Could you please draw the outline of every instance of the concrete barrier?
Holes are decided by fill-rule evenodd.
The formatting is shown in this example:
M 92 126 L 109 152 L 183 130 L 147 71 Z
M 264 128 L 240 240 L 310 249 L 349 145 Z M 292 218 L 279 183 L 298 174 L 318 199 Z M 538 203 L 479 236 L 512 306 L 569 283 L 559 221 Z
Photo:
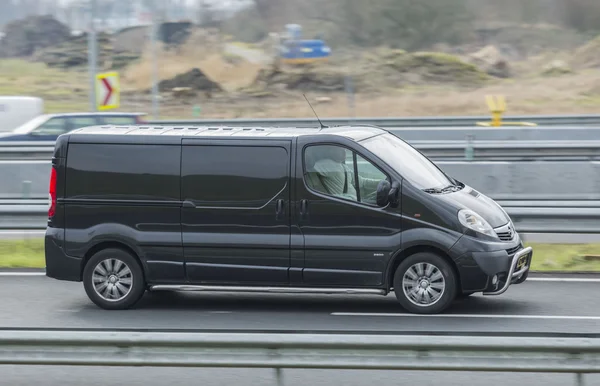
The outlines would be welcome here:
M 450 175 L 495 199 L 528 200 L 600 200 L 600 162 L 562 162 L 558 161 L 498 162 L 438 161 L 440 168 Z M 15 198 L 47 198 L 50 166 L 49 161 L 0 161 L 0 199 Z

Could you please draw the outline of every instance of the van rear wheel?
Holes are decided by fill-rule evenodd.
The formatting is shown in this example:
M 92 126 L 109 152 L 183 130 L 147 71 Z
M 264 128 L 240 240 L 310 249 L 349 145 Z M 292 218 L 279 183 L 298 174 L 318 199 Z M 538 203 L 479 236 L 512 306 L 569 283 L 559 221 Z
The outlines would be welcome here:
M 141 299 L 145 292 L 145 283 L 141 266 L 135 258 L 130 254 L 123 250 L 115 248 L 111 248 L 102 250 L 93 255 L 87 263 L 84 269 L 83 276 L 83 282 L 85 290 L 89 298 L 98 306 L 104 309 L 111 310 L 121 310 L 131 308 Z
M 450 264 L 442 256 L 427 252 L 422 252 L 407 257 L 398 267 L 394 275 L 394 291 L 397 298 L 403 308 L 412 313 L 425 314 L 431 314 L 440 313 L 450 306 L 456 296 L 456 276 Z

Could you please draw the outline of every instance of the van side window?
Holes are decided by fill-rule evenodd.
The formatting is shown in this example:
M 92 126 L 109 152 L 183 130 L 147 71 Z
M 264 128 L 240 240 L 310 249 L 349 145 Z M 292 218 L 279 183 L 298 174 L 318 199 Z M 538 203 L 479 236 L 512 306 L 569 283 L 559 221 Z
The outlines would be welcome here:
M 371 205 L 376 205 L 376 193 L 378 184 L 382 180 L 390 180 L 388 176 L 373 164 L 354 152 L 344 147 L 335 145 L 313 145 L 306 148 L 304 153 L 305 181 L 309 188 L 318 192 L 344 199 L 365 203 Z M 356 169 L 358 173 L 354 174 Z
M 87 144 L 71 143 L 68 148 L 66 197 L 81 199 L 107 199 L 118 200 L 123 199 L 167 201 L 180 201 L 179 183 L 180 147 L 176 146 L 151 145 L 147 144 Z M 123 208 L 123 216 L 127 215 L 127 211 Z
M 184 145 L 182 151 L 182 200 L 193 200 L 197 206 L 260 208 L 267 204 L 281 192 L 288 185 L 289 173 L 289 154 L 284 147 L 275 146 L 197 145 Z

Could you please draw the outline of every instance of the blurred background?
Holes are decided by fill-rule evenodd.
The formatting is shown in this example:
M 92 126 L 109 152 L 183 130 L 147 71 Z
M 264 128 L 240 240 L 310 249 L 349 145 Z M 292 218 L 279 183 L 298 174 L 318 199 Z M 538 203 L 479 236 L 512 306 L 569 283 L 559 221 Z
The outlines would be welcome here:
M 591 0 L 245 0 L 5 0 L 0 2 L 0 267 L 43 267 L 43 235 L 47 216 L 49 163 L 56 136 L 80 127 L 101 124 L 317 125 L 305 96 L 326 124 L 368 123 L 380 125 L 414 145 L 449 174 L 497 200 L 508 211 L 526 242 L 535 244 L 534 271 L 594 271 L 600 264 L 600 114 L 600 2 Z
M 600 96 L 600 2 L 593 0 L 351 0 L 128 0 L 3 0 L 0 4 L 0 26 L 3 38 L 0 42 L 0 95 L 33 95 L 44 99 L 45 112 L 89 111 L 88 50 L 87 35 L 93 25 L 97 34 L 97 72 L 118 71 L 121 79 L 121 111 L 146 111 L 156 118 L 308 117 L 311 113 L 301 93 L 317 104 L 319 116 L 418 116 L 488 114 L 483 97 L 488 94 L 504 94 L 509 102 L 508 114 L 596 113 Z M 157 82 L 159 107 L 152 108 L 152 86 Z
M 600 259 L 600 0 L 8 0 L 0 0 L 0 328 L 44 328 L 46 338 L 60 329 L 89 328 L 245 332 L 346 332 L 364 337 L 386 333 L 410 337 L 415 334 L 518 336 L 523 347 L 534 344 L 532 337 L 600 333 L 600 301 L 598 295 Z M 47 222 L 50 163 L 56 136 L 92 124 L 318 126 L 304 94 L 325 124 L 374 123 L 411 143 L 447 173 L 498 201 L 509 214 L 526 245 L 535 248 L 529 280 L 496 299 L 477 295 L 458 301 L 451 314 L 427 317 L 403 314 L 393 297 L 370 297 L 201 294 L 149 295 L 137 311 L 107 313 L 91 305 L 80 284 L 45 279 L 44 234 Z M 167 369 L 0 366 L 0 385 L 39 384 L 60 386 L 127 382 L 131 385 L 245 384 L 327 385 L 396 384 L 440 385 L 441 376 L 445 385 L 524 383 L 543 386 L 584 385 L 582 376 L 575 378 L 567 371 L 598 372 L 598 344 L 587 342 L 569 352 L 561 341 L 555 352 L 521 358 L 509 353 L 517 369 L 558 370 L 549 359 L 564 349 L 565 374 L 478 373 L 435 375 L 428 371 L 381 372 L 322 370 L 287 370 L 283 378 L 269 369 Z M 479 358 L 487 370 L 506 363 L 508 354 L 500 352 L 497 363 L 492 356 Z M 0 363 L 12 358 L 2 345 L 9 332 L 0 331 Z M 581 356 L 587 367 L 573 365 L 582 346 L 593 356 Z M 135 355 L 135 351 L 116 349 L 105 358 Z M 451 365 L 476 363 L 471 352 L 465 361 L 453 359 Z M 588 375 L 588 384 L 600 384 L 598 375 Z M 280 352 L 268 344 L 265 356 Z M 430 364 L 425 354 L 416 361 Z M 468 336 L 462 342 L 477 342 Z

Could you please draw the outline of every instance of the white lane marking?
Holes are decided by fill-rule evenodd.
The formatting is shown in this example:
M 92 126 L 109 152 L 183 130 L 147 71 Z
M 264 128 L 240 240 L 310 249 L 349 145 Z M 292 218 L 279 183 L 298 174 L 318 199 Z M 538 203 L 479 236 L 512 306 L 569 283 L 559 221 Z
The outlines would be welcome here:
M 52 162 L 49 160 L 2 160 L 1 159 L 0 164 L 20 164 L 24 163 L 31 164 L 48 164 L 48 165 Z
M 535 282 L 563 282 L 584 283 L 600 283 L 600 278 L 529 278 L 525 281 L 528 282 L 530 281 Z
M 0 272 L 0 276 L 14 276 L 18 277 L 33 276 L 44 276 L 47 274 L 44 272 L 14 272 L 9 271 L 5 272 Z
M 423 314 L 425 315 L 417 314 L 387 313 L 366 313 L 344 312 L 336 312 L 329 314 L 332 316 L 346 316 L 381 317 L 417 317 L 440 318 L 476 318 L 491 319 L 495 318 L 510 319 L 543 319 L 550 320 L 554 319 L 559 320 L 600 320 L 600 316 L 588 316 L 544 315 L 507 315 L 501 314 L 497 315 L 489 314 Z
M 0 235 L 10 235 L 14 234 L 23 235 L 27 235 L 36 234 L 45 235 L 45 231 L 43 230 L 30 230 L 27 229 L 23 230 L 0 230 Z M 38 199 L 40 200 L 38 201 L 48 201 L 46 200 Z

